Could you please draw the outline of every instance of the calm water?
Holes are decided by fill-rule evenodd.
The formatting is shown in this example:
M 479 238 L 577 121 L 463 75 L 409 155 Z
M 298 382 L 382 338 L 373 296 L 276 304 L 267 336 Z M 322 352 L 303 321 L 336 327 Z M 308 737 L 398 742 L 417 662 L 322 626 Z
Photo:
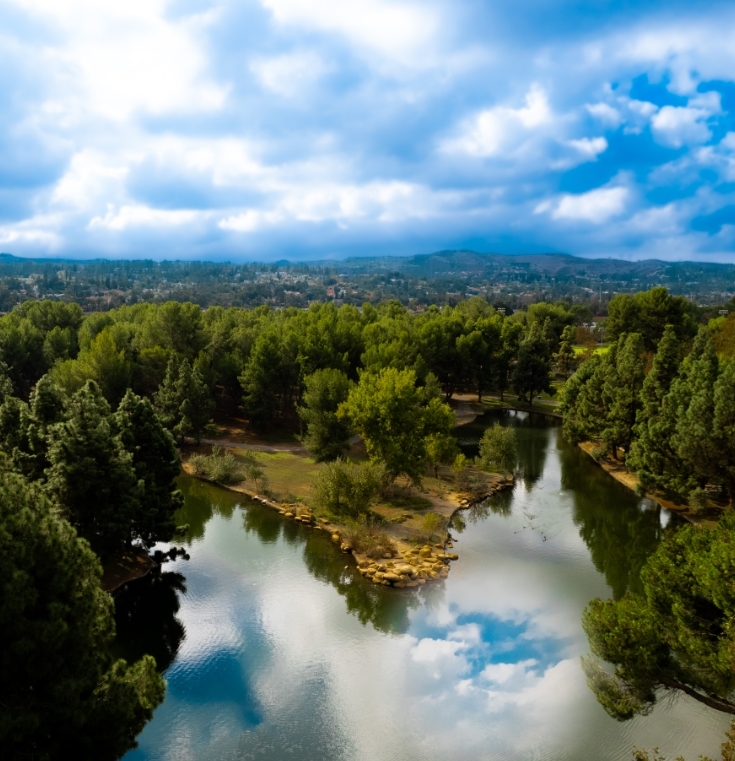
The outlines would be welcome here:
M 161 576 L 135 583 L 118 596 L 119 638 L 126 655 L 153 652 L 168 681 L 167 698 L 139 738 L 140 747 L 126 756 L 129 761 L 226 759 L 392 761 L 562 760 L 630 759 L 632 746 L 659 746 L 664 753 L 692 758 L 718 750 L 728 719 L 684 697 L 657 706 L 652 715 L 621 724 L 604 714 L 585 684 L 578 657 L 589 650 L 579 622 L 583 608 L 592 597 L 619 595 L 638 584 L 638 571 L 663 534 L 670 517 L 615 482 L 579 450 L 564 443 L 549 421 L 521 413 L 501 413 L 461 429 L 462 445 L 471 452 L 485 425 L 498 419 L 519 429 L 521 472 L 513 492 L 497 495 L 488 505 L 463 513 L 453 529 L 460 557 L 442 587 L 390 591 L 365 582 L 325 536 L 282 519 L 278 514 L 225 491 L 182 478 L 186 504 L 177 522 L 191 524 L 186 543 L 191 559 L 167 563 Z

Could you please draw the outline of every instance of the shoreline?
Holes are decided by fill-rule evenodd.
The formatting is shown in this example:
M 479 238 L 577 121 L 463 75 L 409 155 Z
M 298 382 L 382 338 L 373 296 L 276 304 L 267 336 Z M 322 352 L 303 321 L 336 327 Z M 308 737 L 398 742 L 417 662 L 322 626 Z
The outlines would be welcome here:
M 593 456 L 593 452 L 596 447 L 596 443 L 589 441 L 578 443 L 579 448 L 583 451 L 600 467 L 617 481 L 638 494 L 637 488 L 639 481 L 636 475 L 628 471 L 623 463 L 614 461 L 606 457 L 597 459 Z M 659 493 L 645 492 L 644 496 L 650 499 L 663 508 L 675 513 L 680 517 L 695 526 L 715 526 L 716 520 L 709 517 L 697 516 L 692 513 L 688 504 L 684 503 L 678 504 L 667 499 Z M 721 512 L 720 507 L 715 509 Z
M 100 580 L 100 586 L 106 593 L 111 594 L 122 586 L 128 583 L 144 577 L 157 565 L 146 550 L 139 547 L 133 547 L 128 549 L 103 569 L 103 574 Z
M 303 504 L 281 503 L 248 488 L 241 483 L 225 485 L 195 474 L 188 462 L 184 462 L 181 469 L 188 475 L 197 479 L 245 496 L 260 504 L 276 511 L 284 517 L 316 530 L 328 533 L 332 541 L 343 554 L 351 555 L 355 560 L 358 573 L 373 583 L 398 589 L 411 588 L 442 579 L 447 578 L 450 568 L 449 563 L 459 559 L 458 553 L 445 551 L 454 547 L 448 527 L 446 537 L 440 543 L 426 543 L 421 546 L 410 540 L 422 537 L 423 531 L 395 524 L 386 525 L 386 532 L 396 547 L 396 551 L 379 559 L 372 558 L 355 550 L 348 540 L 344 538 L 345 527 L 339 523 L 316 517 L 311 509 Z M 457 495 L 457 502 L 431 500 L 436 512 L 449 521 L 457 512 L 467 509 L 497 493 L 514 485 L 514 479 L 494 474 L 486 474 L 490 481 L 484 494 L 476 498 Z

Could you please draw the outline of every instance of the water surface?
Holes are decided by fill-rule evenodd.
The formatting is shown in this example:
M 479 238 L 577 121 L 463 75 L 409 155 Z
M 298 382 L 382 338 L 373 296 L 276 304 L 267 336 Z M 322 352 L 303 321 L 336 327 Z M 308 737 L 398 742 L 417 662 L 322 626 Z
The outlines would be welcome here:
M 685 697 L 660 703 L 650 715 L 622 724 L 607 716 L 586 686 L 578 658 L 589 651 L 579 620 L 587 601 L 637 588 L 640 568 L 670 525 L 669 514 L 615 482 L 578 449 L 562 442 L 559 428 L 544 418 L 523 413 L 495 413 L 460 429 L 461 445 L 471 454 L 484 427 L 495 420 L 518 428 L 521 466 L 515 488 L 458 517 L 452 530 L 460 557 L 443 585 L 413 590 L 389 590 L 366 582 L 326 536 L 281 518 L 277 513 L 226 491 L 182 477 L 186 503 L 176 522 L 191 525 L 185 544 L 192 558 L 166 564 L 161 575 L 131 585 L 117 597 L 120 647 L 127 655 L 154 654 L 168 681 L 167 698 L 139 738 L 140 747 L 126 756 L 127 761 L 241 760 L 450 761 L 553 759 L 576 761 L 631 759 L 631 748 L 659 746 L 666 755 L 716 754 L 728 719 Z

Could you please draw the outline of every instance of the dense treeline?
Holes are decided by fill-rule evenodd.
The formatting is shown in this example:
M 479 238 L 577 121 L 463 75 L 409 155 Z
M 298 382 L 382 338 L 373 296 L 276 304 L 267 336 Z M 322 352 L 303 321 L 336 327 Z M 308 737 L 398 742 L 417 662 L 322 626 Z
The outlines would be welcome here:
M 718 357 L 710 327 L 702 326 L 691 341 L 696 325 L 685 317 L 676 322 L 655 327 L 644 319 L 627 321 L 634 332 L 622 332 L 607 353 L 595 356 L 583 363 L 566 385 L 562 406 L 565 434 L 573 440 L 590 440 L 599 442 L 598 454 L 624 460 L 629 469 L 637 474 L 643 490 L 663 490 L 688 501 L 695 510 L 705 509 L 708 495 L 727 497 L 732 505 L 735 499 L 735 359 Z
M 612 304 L 606 330 L 616 339 L 607 352 L 587 359 L 567 382 L 563 397 L 564 433 L 574 441 L 589 440 L 599 443 L 595 455 L 620 459 L 638 476 L 641 491 L 661 490 L 675 500 L 687 501 L 695 513 L 711 509 L 714 501 L 735 503 L 735 357 L 718 355 L 716 344 L 723 322 L 697 327 L 689 305 L 655 288 L 655 292 L 620 298 Z M 650 711 L 663 691 L 683 693 L 716 710 L 735 715 L 733 643 L 735 608 L 732 590 L 734 519 L 729 509 L 713 529 L 689 527 L 670 533 L 644 565 L 637 588 L 617 599 L 592 601 L 582 619 L 594 655 L 615 666 L 612 674 L 591 657 L 583 663 L 589 684 L 607 713 L 622 721 Z

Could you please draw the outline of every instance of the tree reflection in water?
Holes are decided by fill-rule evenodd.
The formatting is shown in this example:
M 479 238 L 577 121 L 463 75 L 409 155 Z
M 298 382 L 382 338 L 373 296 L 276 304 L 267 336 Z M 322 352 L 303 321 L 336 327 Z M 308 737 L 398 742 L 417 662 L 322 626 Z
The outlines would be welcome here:
M 611 588 L 615 599 L 622 597 L 627 591 L 641 592 L 640 571 L 661 540 L 664 531 L 661 525 L 661 507 L 649 500 L 643 501 L 629 489 L 616 481 L 601 468 L 589 467 L 589 458 L 580 448 L 565 442 L 559 437 L 559 455 L 562 467 L 562 488 L 574 495 L 573 519 L 589 549 L 593 563 Z M 672 515 L 671 527 L 677 521 Z
M 148 575 L 124 586 L 115 593 L 116 638 L 114 648 L 115 656 L 124 658 L 129 662 L 136 661 L 145 654 L 153 654 L 159 671 L 165 671 L 173 661 L 185 636 L 185 628 L 176 616 L 180 607 L 179 594 L 186 594 L 185 577 L 180 573 L 163 571 L 155 567 Z

